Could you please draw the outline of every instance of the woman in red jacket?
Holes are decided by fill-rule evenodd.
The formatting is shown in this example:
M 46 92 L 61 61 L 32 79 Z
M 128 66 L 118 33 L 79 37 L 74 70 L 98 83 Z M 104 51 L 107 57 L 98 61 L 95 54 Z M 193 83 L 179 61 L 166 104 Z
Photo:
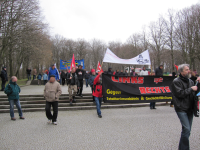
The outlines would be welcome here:
M 101 107 L 102 97 L 102 84 L 100 82 L 100 77 L 102 73 L 99 74 L 99 76 L 98 74 L 94 80 L 93 85 L 93 90 L 94 88 L 92 96 L 93 95 L 94 96 L 96 104 L 97 112 L 99 118 L 102 118 L 100 107 Z

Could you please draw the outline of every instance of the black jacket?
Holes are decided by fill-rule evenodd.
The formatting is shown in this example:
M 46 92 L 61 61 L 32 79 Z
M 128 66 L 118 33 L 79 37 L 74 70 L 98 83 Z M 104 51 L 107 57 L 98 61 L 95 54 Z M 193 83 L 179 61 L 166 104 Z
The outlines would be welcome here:
M 85 76 L 85 71 L 82 69 L 77 69 L 76 72 L 77 75 L 79 80 L 83 80 L 83 79 Z
M 121 72 L 120 71 L 119 76 L 125 76 L 125 73 Z
M 62 79 L 66 78 L 65 72 L 62 71 L 61 73 L 61 77 Z
M 90 74 L 89 73 L 85 73 L 85 79 L 89 79 L 90 78 Z
M 67 83 L 71 85 L 77 85 L 79 88 L 79 85 L 78 78 L 76 73 L 72 74 L 73 73 L 68 73 L 67 76 Z M 70 76 L 72 76 L 72 79 L 70 79 Z
M 106 70 L 104 73 L 104 74 L 113 75 L 113 72 L 111 71 L 111 67 L 109 67 L 107 72 Z
M 157 76 L 163 76 L 163 71 L 162 68 L 161 70 L 159 66 L 157 69 L 156 67 L 155 74 Z
M 138 74 L 132 71 L 130 74 L 130 76 L 138 76 Z
M 4 68 L 2 68 L 1 75 L 2 81 L 8 81 L 7 73 L 5 69 L 4 71 Z
M 27 74 L 29 74 L 30 75 L 32 70 L 30 69 L 28 69 L 26 70 Z
M 191 87 L 195 85 L 194 84 L 192 80 L 184 77 L 180 74 L 179 77 L 174 79 L 172 85 L 171 90 L 172 88 L 172 93 L 174 105 L 176 111 L 179 112 L 191 112 L 193 111 L 193 107 L 194 101 L 197 97 L 196 94 L 197 93 L 193 91 Z

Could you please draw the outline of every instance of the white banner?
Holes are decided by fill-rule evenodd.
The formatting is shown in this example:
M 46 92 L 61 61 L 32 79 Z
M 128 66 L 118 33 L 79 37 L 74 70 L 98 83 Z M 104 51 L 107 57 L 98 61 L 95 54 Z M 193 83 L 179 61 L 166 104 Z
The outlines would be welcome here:
M 107 48 L 107 50 L 104 57 L 103 62 L 113 63 L 122 64 L 127 64 L 142 65 L 151 65 L 150 57 L 149 55 L 149 51 L 147 50 L 135 57 L 130 59 L 122 59 L 116 56 L 111 50 Z

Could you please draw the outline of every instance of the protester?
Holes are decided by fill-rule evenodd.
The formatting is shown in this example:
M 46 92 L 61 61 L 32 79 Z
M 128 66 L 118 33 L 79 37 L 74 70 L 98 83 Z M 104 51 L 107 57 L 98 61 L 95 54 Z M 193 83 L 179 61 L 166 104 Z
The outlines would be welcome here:
M 101 112 L 100 107 L 101 109 L 102 97 L 102 85 L 100 81 L 100 77 L 102 73 L 102 71 L 99 75 L 98 74 L 94 80 L 93 87 L 94 88 L 93 93 L 93 97 L 94 95 L 97 111 L 98 117 L 101 118 L 102 118 Z
M 137 72 L 136 74 L 134 68 L 132 68 L 132 70 L 130 74 L 130 76 L 137 76 Z
M 57 67 L 56 69 L 54 64 L 52 65 L 51 66 L 51 67 L 49 71 L 48 78 L 49 81 L 51 75 L 54 75 L 56 80 L 56 81 L 60 81 L 60 78 L 59 73 L 57 69 Z
M 42 75 L 40 72 L 37 77 L 38 81 L 38 85 L 41 85 Z
M 104 73 L 109 75 L 113 75 L 113 72 L 111 67 L 109 67 L 107 72 L 106 70 Z
M 43 77 L 43 81 L 45 86 L 48 80 L 48 74 L 47 76 L 46 72 L 44 72 Z
M 91 69 L 91 75 L 88 81 L 89 84 L 91 88 L 92 94 L 93 92 L 93 84 L 94 80 L 96 77 L 97 76 L 95 72 L 95 69 Z M 93 97 L 93 102 L 95 102 L 94 95 Z
M 115 77 L 117 79 L 118 79 L 120 72 L 119 74 L 119 70 L 116 70 Z
M 122 69 L 121 72 L 120 71 L 119 76 L 125 76 L 125 74 Z
M 140 73 L 140 76 L 147 76 L 148 74 L 148 72 L 144 66 Z
M 82 97 L 83 85 L 83 79 L 85 76 L 85 71 L 83 70 L 81 64 L 80 66 L 79 64 L 78 69 L 76 69 L 76 73 L 78 77 L 79 84 L 77 94 L 78 95 Z
M 157 76 L 163 76 L 163 65 L 160 65 L 157 69 L 156 67 L 155 74 Z
M 176 77 L 176 73 L 175 70 L 173 70 L 172 75 L 174 77 Z
M 71 73 L 68 74 L 68 79 L 67 77 L 68 81 L 68 87 L 69 97 L 70 105 L 72 105 L 72 102 L 76 102 L 75 98 L 77 91 L 77 85 L 80 86 L 78 81 L 78 77 L 77 76 L 75 67 L 72 67 Z M 73 90 L 73 94 L 72 92 Z
M 10 114 L 11 120 L 15 121 L 17 119 L 14 116 L 14 104 L 15 104 L 18 110 L 19 115 L 20 119 L 26 119 L 23 116 L 23 115 L 20 103 L 19 96 L 20 91 L 21 91 L 19 86 L 17 84 L 17 77 L 13 76 L 12 76 L 10 81 L 9 83 L 6 87 L 4 92 L 5 92 L 6 95 L 7 93 L 9 103 L 10 105 Z
M 68 74 L 70 74 L 69 70 L 67 68 L 65 75 L 65 77 L 67 85 L 68 85 Z
M 196 75 L 194 71 L 193 72 L 192 70 L 190 79 L 195 83 L 197 79 Z
M 62 92 L 60 84 L 57 81 L 56 83 L 55 75 L 50 75 L 50 79 L 49 82 L 46 83 L 44 90 L 44 97 L 46 101 L 46 105 L 45 109 L 46 111 L 46 116 L 48 119 L 48 123 L 50 124 L 51 122 L 51 120 L 54 125 L 57 125 L 58 108 L 59 95 L 60 96 Z M 52 116 L 51 109 L 51 105 L 53 108 L 53 114 Z
M 36 79 L 37 71 L 36 69 L 33 69 L 33 80 L 35 80 Z
M 127 76 L 128 76 L 128 70 L 125 70 L 125 71 L 124 75 Z
M 90 77 L 90 75 L 87 70 L 85 76 L 86 88 L 88 87 L 88 81 Z
M 28 80 L 31 80 L 31 71 L 33 71 L 29 68 L 25 71 L 27 72 L 27 76 Z
M 3 67 L 1 73 L 2 84 L 1 85 L 1 91 L 4 91 L 5 87 L 5 85 L 8 80 L 7 74 L 6 67 Z
M 181 137 L 179 143 L 179 150 L 188 150 L 190 149 L 189 142 L 189 138 L 191 130 L 193 118 L 193 110 L 194 112 L 193 104 L 195 99 L 199 97 L 196 97 L 197 86 L 194 86 L 194 82 L 190 79 L 189 78 L 188 79 L 190 70 L 189 69 L 189 65 L 187 64 L 182 64 L 178 66 L 179 77 L 178 77 L 173 80 L 172 87 L 172 93 L 175 110 L 177 114 L 177 115 L 180 120 L 182 127 Z M 197 78 L 198 81 L 200 81 L 200 78 Z
M 62 85 L 64 86 L 65 85 L 65 81 L 66 75 L 64 71 L 62 69 L 61 73 Z

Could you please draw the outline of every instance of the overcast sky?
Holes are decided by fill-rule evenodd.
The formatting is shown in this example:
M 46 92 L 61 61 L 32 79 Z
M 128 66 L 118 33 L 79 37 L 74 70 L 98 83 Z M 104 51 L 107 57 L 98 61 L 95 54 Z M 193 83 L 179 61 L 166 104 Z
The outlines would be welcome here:
M 59 34 L 66 38 L 75 39 L 82 38 L 86 40 L 90 40 L 94 38 L 102 40 L 105 42 L 113 41 L 117 41 L 124 42 L 134 33 L 141 32 L 144 25 L 148 26 L 151 21 L 157 21 L 160 14 L 165 15 L 169 9 L 180 10 L 183 8 L 188 7 L 199 2 L 199 0 L 40 0 L 41 9 L 45 18 L 45 22 L 49 23 L 51 35 Z

